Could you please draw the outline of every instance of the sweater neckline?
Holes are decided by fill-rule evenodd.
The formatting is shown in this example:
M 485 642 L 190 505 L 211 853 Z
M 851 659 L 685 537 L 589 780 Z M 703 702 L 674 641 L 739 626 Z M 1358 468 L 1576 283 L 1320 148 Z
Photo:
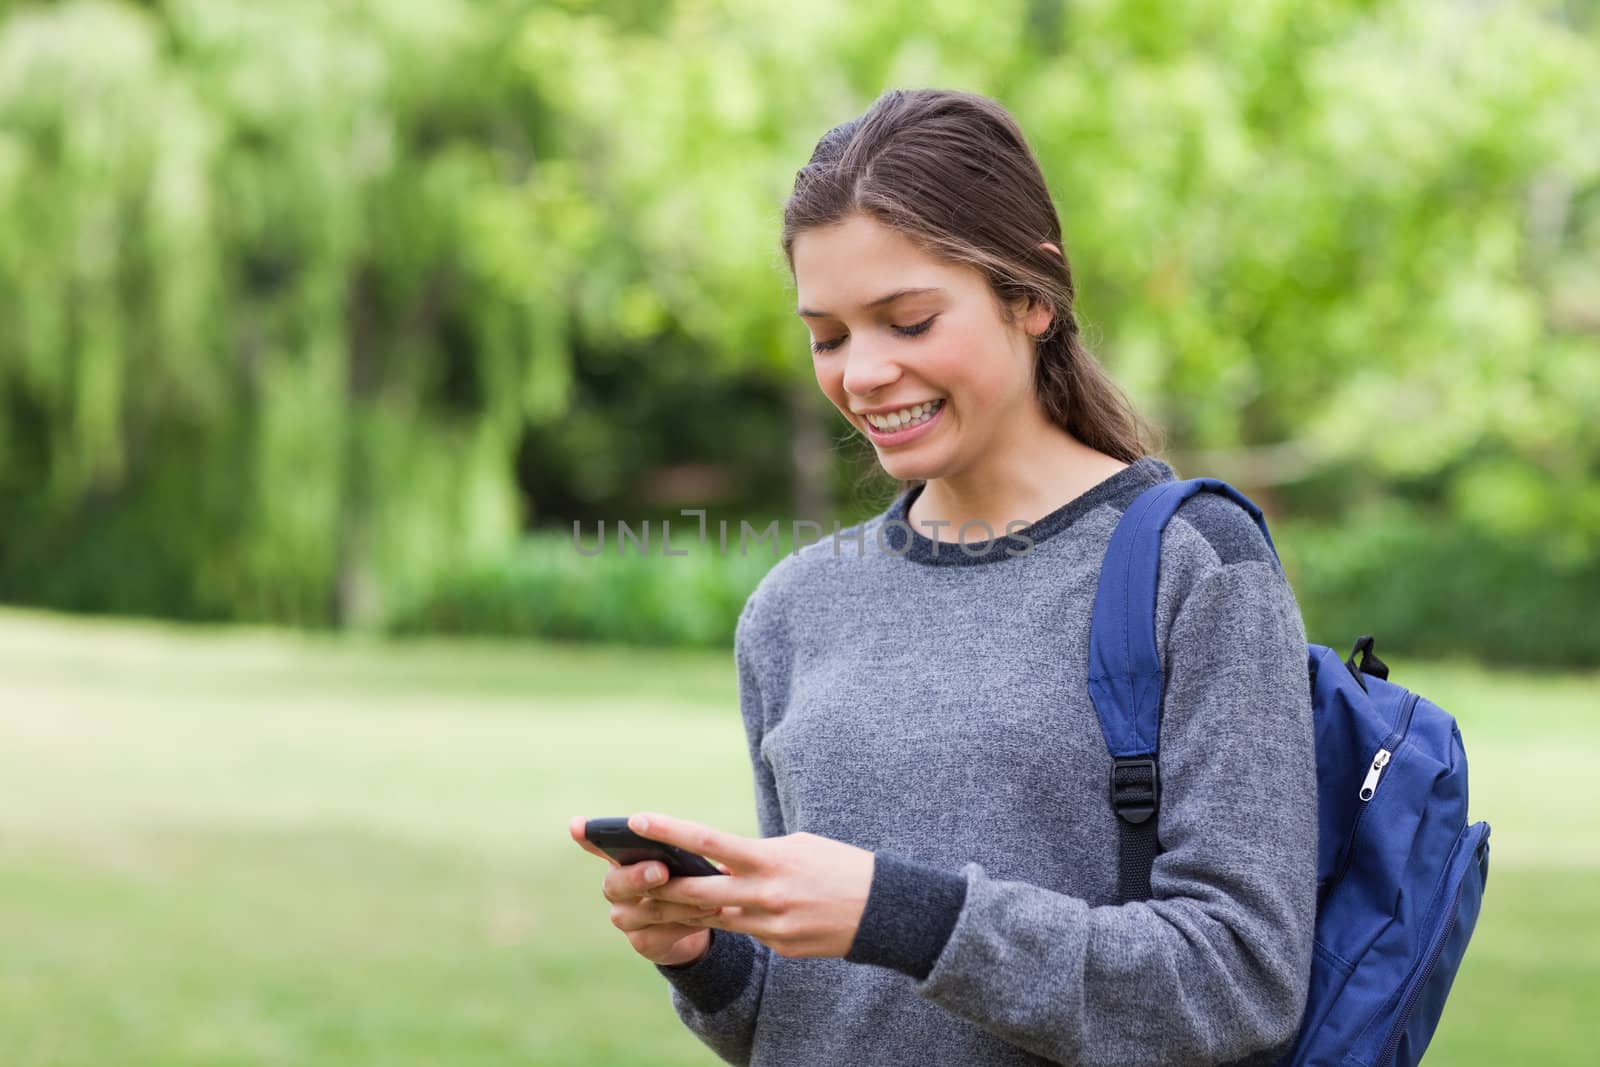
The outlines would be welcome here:
M 885 514 L 880 536 L 895 554 L 916 563 L 933 566 L 965 566 L 986 564 L 1025 555 L 1040 543 L 1060 533 L 1097 507 L 1126 493 L 1175 478 L 1174 469 L 1158 458 L 1147 454 L 1022 529 L 987 540 L 967 541 L 937 541 L 913 529 L 907 518 L 910 507 L 925 487 L 925 482 L 909 487 L 894 502 Z

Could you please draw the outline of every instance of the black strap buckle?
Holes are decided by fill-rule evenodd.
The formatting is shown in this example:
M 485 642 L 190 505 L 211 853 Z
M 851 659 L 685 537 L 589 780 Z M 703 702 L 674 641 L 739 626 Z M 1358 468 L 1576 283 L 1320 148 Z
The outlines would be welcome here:
M 1131 825 L 1138 825 L 1146 822 L 1156 814 L 1159 802 L 1159 779 L 1158 764 L 1155 756 L 1115 758 L 1111 772 L 1111 804 L 1117 816 Z

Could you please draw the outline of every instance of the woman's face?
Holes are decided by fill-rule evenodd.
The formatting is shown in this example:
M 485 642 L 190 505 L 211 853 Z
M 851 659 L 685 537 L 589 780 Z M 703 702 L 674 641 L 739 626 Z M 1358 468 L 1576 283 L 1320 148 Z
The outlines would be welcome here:
M 934 259 L 897 231 L 860 214 L 835 226 L 801 231 L 792 244 L 800 316 L 810 329 L 815 376 L 822 390 L 844 417 L 873 443 L 882 466 L 892 476 L 903 479 L 936 479 L 958 474 L 1021 428 L 1037 425 L 1032 337 L 1049 323 L 1050 311 L 1042 306 L 1008 326 L 990 287 L 977 269 Z

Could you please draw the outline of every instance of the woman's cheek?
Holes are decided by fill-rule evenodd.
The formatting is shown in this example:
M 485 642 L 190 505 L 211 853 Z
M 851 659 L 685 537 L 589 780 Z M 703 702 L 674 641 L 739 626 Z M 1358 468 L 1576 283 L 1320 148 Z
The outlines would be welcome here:
M 965 392 L 963 378 L 964 353 L 969 350 L 960 343 L 959 339 L 948 339 L 929 352 L 928 358 L 921 364 L 923 375 L 929 386 L 941 394 L 956 400 Z

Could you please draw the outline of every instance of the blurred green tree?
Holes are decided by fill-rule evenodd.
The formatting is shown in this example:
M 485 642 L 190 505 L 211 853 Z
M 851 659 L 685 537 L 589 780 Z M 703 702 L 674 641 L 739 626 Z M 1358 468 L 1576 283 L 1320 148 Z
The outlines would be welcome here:
M 0 35 L 0 193 L 11 209 L 0 231 L 0 300 L 12 310 L 0 332 L 4 439 L 0 476 L 27 528 L 7 530 L 10 570 L 29 557 L 41 568 L 73 567 L 62 540 L 93 556 L 102 514 L 114 513 L 122 567 L 155 566 L 169 575 L 170 609 L 301 622 L 370 620 L 382 612 L 381 590 L 421 578 L 442 561 L 506 545 L 521 523 L 508 461 L 524 428 L 564 413 L 570 385 L 563 288 L 580 272 L 596 211 L 576 190 L 571 170 L 553 164 L 529 181 L 546 113 L 517 77 L 486 9 L 452 0 L 358 5 L 170 2 L 148 12 L 121 4 L 79 3 L 13 12 Z M 96 589 L 65 590 L 93 605 Z
M 307 623 L 376 621 L 436 573 L 504 553 L 522 528 L 556 513 L 626 508 L 655 464 L 714 463 L 741 474 L 729 492 L 819 518 L 835 494 L 843 427 L 816 394 L 777 241 L 781 200 L 819 135 L 893 85 L 948 85 L 995 95 L 1029 133 L 1056 196 L 1095 350 L 1168 435 L 1176 465 L 1333 519 L 1368 495 L 1397 493 L 1574 567 L 1600 554 L 1600 140 L 1600 40 L 1592 5 L 1463 5 L 1442 0 L 1070 5 L 1028 0 L 964 3 L 741 0 L 424 0 L 80 2 L 0 8 L 0 597 L 84 608 Z

